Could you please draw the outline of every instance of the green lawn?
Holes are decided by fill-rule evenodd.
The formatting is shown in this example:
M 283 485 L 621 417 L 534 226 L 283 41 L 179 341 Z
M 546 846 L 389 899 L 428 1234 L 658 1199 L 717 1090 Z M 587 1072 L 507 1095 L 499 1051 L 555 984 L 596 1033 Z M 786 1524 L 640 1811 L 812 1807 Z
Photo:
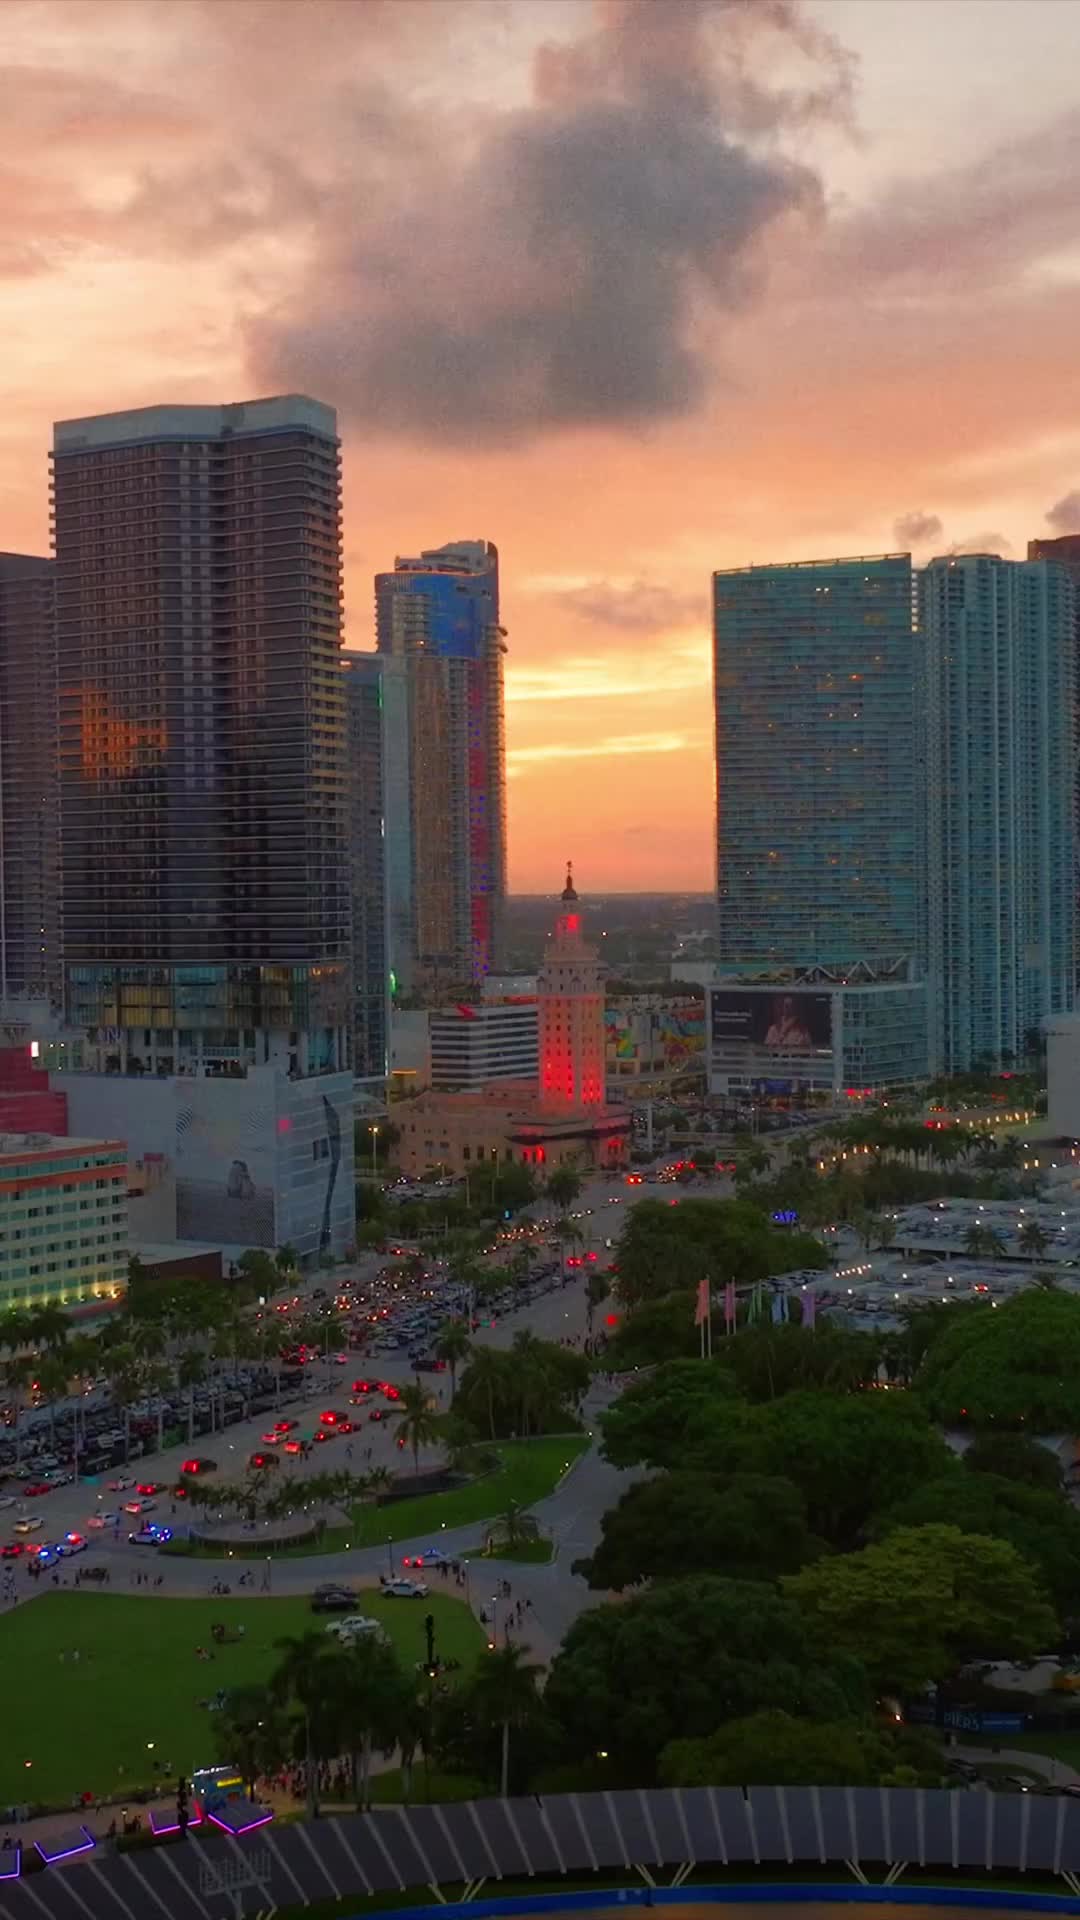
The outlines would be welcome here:
M 552 1540 L 541 1538 L 536 1540 L 524 1541 L 514 1548 L 500 1548 L 489 1556 L 481 1545 L 466 1549 L 462 1557 L 471 1561 L 481 1561 L 489 1558 L 524 1564 L 549 1564 L 553 1556 Z
M 0 1618 L 0 1669 L 4 1677 L 4 1736 L 0 1743 L 0 1803 L 69 1801 L 74 1793 L 112 1794 L 153 1782 L 155 1759 L 171 1784 L 178 1772 L 219 1761 L 213 1742 L 213 1715 L 198 1703 L 219 1689 L 264 1679 L 276 1661 L 275 1640 L 320 1625 L 305 1598 L 171 1599 L 63 1591 L 44 1595 Z M 357 1609 L 383 1621 L 406 1667 L 421 1661 L 425 1653 L 424 1616 L 430 1610 L 434 1615 L 439 1654 L 468 1663 L 483 1645 L 481 1630 L 464 1604 L 434 1591 L 425 1603 L 389 1600 L 375 1591 L 362 1590 Z M 213 1622 L 246 1626 L 245 1639 L 214 1649 L 210 1630 Z M 216 1652 L 210 1663 L 195 1657 L 200 1645 Z
M 502 1462 L 501 1467 L 456 1490 L 406 1499 L 379 1507 L 369 1502 L 358 1503 L 348 1527 L 328 1528 L 320 1540 L 281 1550 L 274 1557 L 303 1557 L 340 1552 L 349 1547 L 375 1546 L 429 1534 L 434 1545 L 442 1528 L 453 1528 L 485 1520 L 503 1511 L 513 1503 L 528 1508 L 551 1493 L 569 1465 L 590 1446 L 588 1436 L 575 1436 L 500 1443 L 497 1449 Z M 265 1550 L 255 1545 L 249 1551 L 234 1549 L 234 1559 L 263 1558 Z M 220 1551 L 197 1547 L 189 1550 L 199 1557 L 220 1557 Z M 175 1550 L 189 1551 L 182 1541 Z

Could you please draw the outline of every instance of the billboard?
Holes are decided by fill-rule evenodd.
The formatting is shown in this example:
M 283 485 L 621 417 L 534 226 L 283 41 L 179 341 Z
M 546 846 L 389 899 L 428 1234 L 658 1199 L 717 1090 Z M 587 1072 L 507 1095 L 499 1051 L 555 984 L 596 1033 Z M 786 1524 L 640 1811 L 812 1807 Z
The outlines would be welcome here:
M 713 1046 L 739 1044 L 749 1049 L 764 1070 L 779 1058 L 829 1051 L 832 1043 L 830 994 L 803 990 L 757 992 L 734 989 L 720 989 L 711 991 L 711 1038 Z

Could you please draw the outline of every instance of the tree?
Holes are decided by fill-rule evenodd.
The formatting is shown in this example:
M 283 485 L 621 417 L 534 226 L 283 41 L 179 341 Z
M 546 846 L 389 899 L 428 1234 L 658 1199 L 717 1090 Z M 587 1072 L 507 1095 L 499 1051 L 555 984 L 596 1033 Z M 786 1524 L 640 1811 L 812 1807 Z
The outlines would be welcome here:
M 969 1469 L 966 1461 L 912 1492 L 876 1522 L 875 1532 L 880 1538 L 899 1528 L 943 1524 L 959 1527 L 964 1533 L 990 1536 L 1010 1543 L 1034 1573 L 1053 1604 L 1062 1614 L 1072 1614 L 1080 1586 L 1080 1515 L 1060 1492 Z
M 496 1557 L 500 1553 L 512 1553 L 524 1546 L 538 1541 L 540 1537 L 540 1526 L 536 1519 L 518 1502 L 511 1502 L 506 1509 L 484 1526 L 484 1550 Z
M 765 1584 L 705 1577 L 664 1583 L 624 1602 L 587 1610 L 571 1626 L 551 1667 L 544 1699 L 572 1753 L 591 1756 L 601 1747 L 612 1756 L 613 1770 L 639 1785 L 652 1784 L 660 1752 L 673 1738 L 706 1738 L 723 1722 L 770 1706 L 827 1721 L 866 1711 L 870 1698 L 858 1663 L 814 1647 L 799 1608 Z
M 587 1328 L 589 1337 L 592 1337 L 595 1311 L 610 1295 L 610 1281 L 606 1272 L 593 1268 L 587 1275 L 586 1284 Z
M 933 1416 L 948 1426 L 964 1418 L 982 1429 L 990 1427 L 1052 1433 L 1080 1431 L 1080 1299 L 1061 1290 L 1026 1289 L 995 1310 L 984 1306 L 948 1310 L 950 1314 L 918 1370 L 915 1384 Z
M 71 1321 L 66 1311 L 57 1305 L 49 1303 L 29 1310 L 29 1336 L 32 1344 L 52 1352 L 58 1352 L 64 1347 L 71 1330 Z
M 822 1550 L 809 1532 L 803 1498 L 789 1480 L 748 1473 L 725 1480 L 693 1472 L 670 1472 L 632 1485 L 602 1518 L 600 1541 L 589 1560 L 576 1562 L 572 1571 L 584 1573 L 593 1589 L 620 1591 L 649 1579 L 683 1579 L 695 1573 L 721 1572 L 728 1578 L 774 1580 L 780 1573 L 793 1571 Z
M 989 1229 L 979 1224 L 972 1224 L 967 1230 L 964 1240 L 964 1253 L 972 1259 L 980 1259 L 988 1256 L 990 1249 L 990 1236 Z
M 744 1284 L 799 1267 L 822 1268 L 828 1263 L 823 1247 L 814 1237 L 774 1226 L 763 1211 L 749 1199 L 694 1199 L 683 1199 L 675 1210 L 659 1200 L 647 1200 L 633 1208 L 621 1232 L 618 1255 L 619 1293 L 625 1307 L 633 1312 L 641 1303 L 678 1290 L 696 1288 L 703 1275 L 719 1285 L 731 1279 Z
M 539 1704 L 537 1688 L 541 1668 L 524 1660 L 530 1648 L 507 1637 L 503 1645 L 492 1650 L 478 1662 L 466 1691 L 467 1709 L 481 1729 L 498 1729 L 500 1741 L 500 1792 L 503 1799 L 509 1795 L 510 1752 L 510 1730 L 524 1728 L 538 1716 Z
M 451 1387 L 451 1398 L 455 1397 L 457 1386 L 457 1369 L 461 1362 L 466 1359 L 473 1349 L 466 1323 L 461 1320 L 450 1320 L 444 1324 L 435 1341 L 434 1350 L 436 1358 L 443 1360 L 449 1368 Z
M 917 1692 L 975 1657 L 1026 1656 L 1056 1640 L 1058 1629 L 1054 1614 L 1033 1573 L 1013 1547 L 1001 1540 L 964 1532 L 949 1524 L 897 1529 L 883 1541 L 852 1553 L 821 1560 L 781 1579 L 781 1588 L 816 1632 L 819 1649 L 843 1651 L 861 1662 L 873 1684 L 888 1691 Z
M 436 1443 L 440 1432 L 438 1415 L 433 1411 L 427 1391 L 417 1385 L 408 1384 L 401 1388 L 398 1400 L 395 1404 L 395 1419 L 399 1438 L 411 1449 L 414 1462 L 414 1474 L 418 1474 L 420 1448 Z
M 375 1747 L 388 1752 L 397 1744 L 399 1724 L 410 1699 L 410 1689 L 393 1646 L 380 1636 L 368 1635 L 354 1640 L 343 1652 L 335 1678 L 337 1698 L 338 1742 L 351 1755 L 354 1798 L 359 1807 L 369 1808 L 371 1757 Z
M 545 1193 L 560 1214 L 564 1214 L 580 1195 L 582 1188 L 582 1181 L 580 1175 L 570 1167 L 560 1167 L 552 1171 L 548 1176 L 545 1187 Z
M 336 1724 L 341 1681 L 341 1653 L 321 1632 L 309 1630 L 298 1636 L 287 1636 L 274 1643 L 282 1655 L 269 1681 L 269 1692 L 277 1705 L 299 1711 L 305 1766 L 308 1817 L 318 1817 L 318 1762 L 336 1752 Z
M 276 1773 L 289 1758 L 288 1721 L 280 1703 L 265 1686 L 250 1684 L 228 1691 L 223 1708 L 213 1717 L 212 1726 L 218 1759 L 235 1766 L 242 1775 L 250 1800 L 254 1801 L 256 1784 L 260 1776 Z
M 486 1346 L 473 1349 L 453 1402 L 455 1416 L 474 1430 L 486 1430 L 492 1438 L 531 1432 L 565 1432 L 577 1424 L 573 1409 L 591 1380 L 590 1361 L 583 1355 L 525 1332 L 517 1335 L 509 1352 Z
M 850 1719 L 814 1724 L 775 1707 L 730 1722 L 704 1740 L 673 1740 L 660 1755 L 660 1783 L 671 1787 L 770 1785 L 826 1785 L 867 1786 L 877 1784 L 896 1762 L 896 1754 L 885 1733 L 868 1722 Z M 930 1782 L 936 1784 L 941 1772 L 940 1763 Z M 934 1743 L 929 1741 L 931 1759 L 934 1753 Z
M 551 1229 L 552 1237 L 559 1243 L 562 1273 L 565 1279 L 567 1247 L 583 1244 L 584 1238 L 582 1230 L 574 1221 L 564 1217 L 557 1220 Z
M 1052 1449 L 1025 1435 L 1002 1432 L 978 1432 L 962 1458 L 963 1466 L 975 1474 L 992 1475 L 1051 1493 L 1060 1493 L 1062 1481 L 1061 1465 L 1058 1456 Z
M 299 1266 L 299 1257 L 294 1247 L 287 1243 L 277 1249 L 274 1259 L 274 1263 L 278 1273 L 283 1276 L 297 1270 Z
M 673 1468 L 692 1465 L 707 1442 L 716 1416 L 738 1418 L 746 1411 L 736 1399 L 734 1382 L 718 1361 L 709 1362 L 676 1360 L 659 1367 L 650 1377 L 629 1387 L 599 1419 L 605 1457 L 618 1468 L 640 1465 L 655 1468 Z
M 462 1411 L 468 1416 L 479 1410 L 481 1402 L 486 1409 L 491 1441 L 497 1438 L 496 1415 L 496 1398 L 501 1398 L 504 1388 L 505 1372 L 502 1355 L 493 1348 L 485 1346 L 474 1350 L 463 1378 L 460 1397 Z M 459 1395 L 455 1394 L 454 1407 L 457 1412 Z
M 240 1272 L 247 1278 L 258 1293 L 267 1296 L 273 1292 L 279 1281 L 282 1270 L 273 1255 L 266 1250 L 257 1248 L 245 1251 L 237 1263 Z
M 178 1389 L 188 1392 L 188 1445 L 192 1444 L 194 1437 L 194 1409 L 195 1389 L 205 1381 L 207 1372 L 205 1356 L 193 1348 L 187 1348 L 180 1354 L 176 1371 Z
M 1045 1252 L 1050 1243 L 1050 1237 L 1036 1220 L 1029 1220 L 1019 1229 L 1018 1242 L 1021 1251 L 1037 1258 Z

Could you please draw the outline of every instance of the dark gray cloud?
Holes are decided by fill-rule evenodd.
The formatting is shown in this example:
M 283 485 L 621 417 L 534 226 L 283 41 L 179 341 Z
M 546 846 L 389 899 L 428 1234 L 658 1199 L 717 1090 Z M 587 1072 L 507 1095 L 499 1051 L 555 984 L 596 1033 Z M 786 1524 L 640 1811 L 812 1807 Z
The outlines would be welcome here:
M 601 579 L 559 592 L 553 596 L 561 607 L 592 623 L 634 633 L 649 633 L 706 622 L 708 614 L 708 597 L 706 593 L 681 592 L 661 585 L 638 580 L 625 588 Z
M 945 552 L 956 555 L 991 554 L 1007 557 L 1012 551 L 1011 544 L 1005 536 L 996 531 L 983 531 L 954 542 L 949 545 Z
M 903 548 L 919 546 L 939 539 L 943 532 L 943 524 L 939 516 L 916 510 L 900 517 L 894 523 L 894 536 L 899 546 Z
M 759 242 L 786 217 L 815 215 L 822 205 L 817 177 L 778 150 L 777 133 L 847 109 L 851 73 L 830 42 L 810 30 L 789 0 L 663 0 L 663 5 L 613 0 L 583 19 L 581 36 L 536 55 L 531 104 L 503 111 L 473 109 L 449 123 L 386 80 L 357 100 L 341 150 L 342 173 L 324 199 L 302 288 L 248 329 L 258 383 L 314 389 L 372 428 L 429 438 L 508 440 L 550 427 L 642 423 L 693 411 L 704 398 L 712 360 L 696 326 L 701 315 L 742 304 L 757 283 Z M 755 72 L 770 36 L 814 75 L 814 84 L 773 94 Z
M 1074 490 L 1066 495 L 1048 510 L 1045 517 L 1055 534 L 1060 535 L 1080 532 L 1080 490 Z

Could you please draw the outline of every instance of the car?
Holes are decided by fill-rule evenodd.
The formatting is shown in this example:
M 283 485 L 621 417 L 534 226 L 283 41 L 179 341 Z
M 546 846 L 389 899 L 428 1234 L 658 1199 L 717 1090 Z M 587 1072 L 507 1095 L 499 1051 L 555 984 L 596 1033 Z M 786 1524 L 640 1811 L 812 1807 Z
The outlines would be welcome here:
M 183 1462 L 181 1469 L 183 1475 L 197 1476 L 209 1473 L 217 1470 L 217 1462 L 213 1459 L 201 1457 L 194 1457 Z
M 15 1496 L 9 1495 L 4 1495 L 0 1497 L 0 1510 L 4 1510 L 9 1509 L 16 1504 Z
M 53 1490 L 51 1483 L 44 1481 L 30 1482 L 24 1485 L 23 1490 L 24 1496 L 34 1498 L 45 1496 Z
M 366 1396 L 375 1390 L 373 1383 L 367 1379 L 361 1380 L 357 1379 L 352 1384 L 352 1393 Z
M 382 1422 L 386 1416 L 384 1409 L 376 1408 L 369 1414 L 369 1423 L 375 1423 Z
M 98 1531 L 105 1529 L 108 1525 L 112 1524 L 111 1517 L 99 1512 L 89 1516 L 85 1524 L 89 1530 Z
M 268 1446 L 276 1446 L 281 1444 L 286 1436 L 276 1430 L 268 1430 L 261 1435 L 262 1444 Z
M 326 1428 L 320 1427 L 314 1433 L 311 1441 L 315 1444 L 324 1444 L 332 1440 L 335 1436 L 336 1432 L 336 1428 Z
M 28 1550 L 22 1542 L 9 1542 L 0 1547 L 0 1559 L 12 1559 L 20 1557 Z
M 161 1546 L 172 1539 L 172 1531 L 170 1527 L 153 1523 L 148 1523 L 136 1531 L 129 1534 L 128 1540 L 132 1544 Z
M 26 1535 L 40 1530 L 43 1526 L 43 1519 L 39 1516 L 26 1516 L 15 1522 L 13 1531 L 17 1534 Z
M 129 1477 L 122 1477 L 107 1482 L 107 1490 L 111 1492 L 124 1492 L 132 1489 L 135 1485 L 134 1479 Z
M 345 1417 L 339 1419 L 336 1429 L 337 1434 L 348 1435 L 357 1430 L 355 1422 Z
M 334 1583 L 324 1583 L 315 1589 L 311 1598 L 311 1611 L 315 1613 L 338 1612 L 351 1612 L 356 1603 L 356 1595 L 350 1588 Z
M 344 1416 L 335 1410 L 328 1410 L 321 1413 L 319 1417 L 320 1424 L 328 1428 L 334 1428 L 338 1426 L 344 1417 Z
M 280 1463 L 280 1456 L 275 1453 L 260 1452 L 252 1453 L 249 1459 L 248 1464 L 250 1468 L 259 1470 L 278 1467 Z
M 294 1419 L 286 1419 L 275 1422 L 274 1431 L 280 1435 L 285 1435 L 295 1430 L 300 1423 Z
M 386 1398 L 391 1401 L 397 1401 L 401 1397 L 399 1388 L 387 1382 L 380 1383 L 380 1387 Z
M 67 1556 L 75 1555 L 86 1550 L 87 1542 L 84 1536 L 77 1531 L 69 1531 L 59 1545 L 60 1553 Z
M 402 1563 L 403 1567 L 419 1568 L 449 1566 L 452 1558 L 437 1548 L 430 1548 L 417 1555 L 409 1556 L 403 1556 Z
M 428 1597 L 429 1589 L 425 1583 L 400 1576 L 392 1578 L 380 1574 L 380 1587 L 383 1593 L 390 1597 L 422 1599 Z
M 433 1372 L 440 1373 L 447 1370 L 447 1362 L 431 1354 L 421 1353 L 411 1357 L 411 1364 L 415 1372 Z
M 354 1614 L 340 1620 L 333 1621 L 324 1629 L 327 1633 L 344 1642 L 350 1642 L 361 1638 L 380 1635 L 383 1631 L 377 1621 L 367 1616 Z
M 136 1490 L 139 1495 L 152 1498 L 165 1490 L 163 1484 L 152 1481 L 138 1483 Z
M 156 1503 L 151 1499 L 143 1497 L 133 1499 L 124 1503 L 123 1511 L 128 1514 L 137 1516 L 152 1509 Z
M 305 1449 L 305 1443 L 299 1439 L 287 1440 L 283 1451 L 292 1456 L 297 1456 L 302 1455 Z

